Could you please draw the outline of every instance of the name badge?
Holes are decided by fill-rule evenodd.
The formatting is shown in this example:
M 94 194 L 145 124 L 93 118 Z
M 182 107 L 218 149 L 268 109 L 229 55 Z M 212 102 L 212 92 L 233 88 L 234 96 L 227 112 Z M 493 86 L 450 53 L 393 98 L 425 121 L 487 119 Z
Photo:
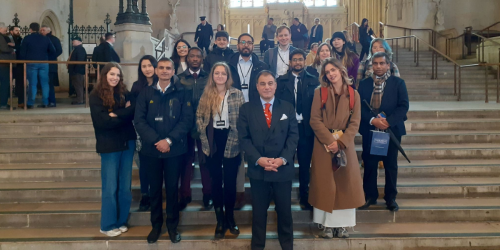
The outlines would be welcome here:
M 244 89 L 248 89 L 249 88 L 248 84 L 244 83 L 242 85 L 241 83 L 241 88 Z
M 155 117 L 155 121 L 162 122 L 163 121 L 163 117 L 157 116 L 159 117 Z
M 216 126 L 221 127 L 225 126 L 225 121 L 216 121 Z

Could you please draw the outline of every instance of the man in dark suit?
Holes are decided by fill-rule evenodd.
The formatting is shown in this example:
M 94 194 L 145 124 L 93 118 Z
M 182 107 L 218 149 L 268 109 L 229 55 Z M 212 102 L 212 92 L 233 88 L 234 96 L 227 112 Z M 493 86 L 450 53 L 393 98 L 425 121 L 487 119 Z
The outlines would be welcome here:
M 211 24 L 206 21 L 206 16 L 201 16 L 200 19 L 201 23 L 197 26 L 195 34 L 195 42 L 199 48 L 204 49 L 205 49 L 205 52 L 207 56 L 209 52 L 209 47 L 212 39 L 213 37 L 213 29 Z
M 68 66 L 68 72 L 71 80 L 71 84 L 74 86 L 76 94 L 76 99 L 71 102 L 72 105 L 79 105 L 84 104 L 84 87 L 85 65 L 78 65 L 72 64 Z M 72 40 L 73 50 L 70 55 L 71 55 L 69 61 L 76 62 L 86 62 L 87 58 L 87 54 L 82 44 L 82 39 L 79 37 L 73 37 Z
M 58 68 L 59 64 L 49 64 L 49 103 L 48 107 L 55 107 L 56 105 L 55 91 L 54 87 L 59 85 Z M 49 61 L 57 61 L 57 59 L 62 53 L 62 46 L 60 40 L 52 34 L 51 28 L 45 25 L 42 25 L 41 34 L 49 38 L 52 43 L 54 47 L 56 52 L 49 56 Z
M 245 157 L 248 163 L 248 175 L 250 179 L 252 198 L 252 233 L 251 250 L 265 249 L 267 217 L 267 210 L 273 197 L 278 219 L 278 238 L 282 249 L 293 249 L 293 223 L 291 211 L 291 200 L 292 180 L 294 176 L 294 163 L 293 159 L 299 138 L 295 110 L 292 104 L 275 98 L 275 93 L 277 86 L 273 73 L 267 70 L 260 73 L 257 82 L 257 89 L 260 96 L 259 100 L 243 104 L 241 108 L 238 123 L 238 131 L 241 149 L 245 152 Z
M 105 39 L 106 41 L 102 43 L 97 47 L 94 50 L 94 54 L 97 52 L 96 56 L 94 57 L 96 62 L 115 62 L 120 63 L 120 58 L 116 52 L 113 47 L 113 45 L 115 42 L 115 35 L 112 33 L 106 33 L 105 35 Z M 100 66 L 101 71 L 104 66 L 105 65 L 100 65 Z
M 311 108 L 314 95 L 314 91 L 319 85 L 318 78 L 310 74 L 304 70 L 306 54 L 302 49 L 296 49 L 290 53 L 290 60 L 291 67 L 288 73 L 277 78 L 277 85 L 276 98 L 290 103 L 295 106 L 296 117 L 298 122 L 299 136 L 297 155 L 299 166 L 299 181 L 300 185 L 299 190 L 301 208 L 305 210 L 313 209 L 308 202 L 308 190 L 310 175 L 310 167 L 314 142 L 314 133 L 309 123 L 311 112 Z
M 15 68 L 13 70 L 13 76 L 15 80 L 15 93 L 18 98 L 18 108 L 24 108 L 24 64 L 15 64 Z M 15 46 L 16 60 L 20 60 L 21 43 L 23 39 L 20 33 L 20 28 L 17 26 L 12 26 L 9 30 L 11 40 L 14 42 Z
M 294 47 L 297 48 L 304 49 L 304 43 L 307 38 L 308 31 L 306 27 L 303 23 L 300 22 L 298 18 L 294 18 L 292 22 L 294 24 L 290 27 L 291 33 L 291 39 Z
M 323 39 L 323 27 L 320 23 L 320 19 L 319 18 L 315 18 L 315 25 L 311 28 L 310 37 L 308 48 L 310 49 L 312 44 L 315 43 L 321 44 Z
M 363 185 L 366 203 L 358 209 L 366 209 L 371 205 L 376 203 L 379 195 L 377 187 L 377 176 L 378 162 L 383 160 L 385 171 L 385 194 L 384 198 L 388 209 L 396 212 L 399 208 L 395 200 L 397 194 L 398 150 L 395 144 L 391 141 L 389 145 L 387 156 L 370 155 L 372 136 L 372 130 L 378 129 L 383 130 L 390 128 L 394 133 L 400 143 L 401 137 L 406 134 L 404 121 L 408 118 L 406 115 L 409 109 L 409 100 L 406 86 L 404 80 L 391 75 L 390 70 L 390 60 L 388 55 L 382 52 L 378 52 L 372 56 L 372 63 L 374 72 L 372 78 L 367 78 L 361 81 L 358 90 L 361 100 L 365 100 L 370 103 L 376 114 L 385 113 L 387 118 L 384 118 L 380 115 L 374 116 L 367 105 L 363 104 L 361 109 L 362 114 L 359 132 L 360 132 L 363 138 L 363 150 L 362 157 L 364 164 L 364 169 Z

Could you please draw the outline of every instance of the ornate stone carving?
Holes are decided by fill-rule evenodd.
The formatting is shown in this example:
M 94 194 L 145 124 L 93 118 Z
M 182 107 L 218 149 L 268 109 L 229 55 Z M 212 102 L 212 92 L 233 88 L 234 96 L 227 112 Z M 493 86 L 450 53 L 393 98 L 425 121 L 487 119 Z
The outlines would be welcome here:
M 433 28 L 437 31 L 440 31 L 445 30 L 444 23 L 444 16 L 443 12 L 441 8 L 441 4 L 442 0 L 433 0 L 433 1 L 436 5 L 435 24 L 435 28 Z
M 169 0 L 169 4 L 171 5 L 172 9 L 172 14 L 170 14 L 170 31 L 173 35 L 177 36 L 181 34 L 180 33 L 178 29 L 178 22 L 176 10 L 177 6 L 179 5 L 181 0 Z

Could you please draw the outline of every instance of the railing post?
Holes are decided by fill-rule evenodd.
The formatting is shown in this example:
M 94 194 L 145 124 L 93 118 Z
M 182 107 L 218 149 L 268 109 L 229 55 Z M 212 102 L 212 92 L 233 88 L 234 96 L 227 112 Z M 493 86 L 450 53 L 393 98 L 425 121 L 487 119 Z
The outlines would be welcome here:
M 465 33 L 464 31 L 464 36 L 462 36 L 462 59 L 465 59 L 466 58 L 465 53 Z
M 398 62 L 398 53 L 399 55 L 398 51 L 399 47 L 398 49 L 398 39 L 396 39 L 396 62 Z
M 417 44 L 416 46 L 417 50 L 416 63 L 416 67 L 420 66 L 419 65 L 419 54 L 420 50 L 419 45 L 419 41 L 420 40 L 416 39 L 416 44 Z
M 482 49 L 482 55 L 483 53 L 482 57 L 482 61 L 485 62 L 486 62 L 485 53 L 485 44 L 486 40 L 484 38 L 483 41 L 482 46 L 483 44 Z
M 437 52 L 433 53 L 435 54 L 435 79 L 438 79 L 438 54 Z
M 431 59 L 432 63 L 431 78 L 432 79 L 434 79 L 434 66 L 435 64 L 434 59 L 434 55 L 435 51 L 433 50 L 432 49 Z
M 412 33 L 412 30 L 410 30 L 410 37 L 408 38 L 409 40 L 409 51 L 411 51 L 412 47 L 412 41 L 411 37 Z
M 454 95 L 457 96 L 457 66 L 458 65 L 454 64 Z
M 89 102 L 88 91 L 88 64 L 85 64 L 85 108 L 88 108 L 89 107 L 89 103 L 87 102 Z
M 406 47 L 406 38 L 405 39 L 404 37 L 403 46 L 405 49 Z M 407 35 L 407 29 L 404 29 L 404 36 L 406 37 Z
M 458 84 L 458 101 L 461 101 L 461 69 L 463 69 L 459 66 Z
M 27 94 L 27 65 L 25 62 L 24 64 L 23 76 L 24 80 L 23 85 L 24 85 L 24 89 L 23 93 L 24 97 L 24 110 L 27 110 L 27 103 L 28 103 L 26 92 Z
M 14 110 L 13 109 L 13 94 L 12 96 L 13 89 L 12 85 L 13 75 L 13 64 L 12 62 L 8 65 L 10 65 L 10 69 L 9 73 L 10 71 L 9 83 L 10 89 L 9 87 L 10 91 L 9 93 L 10 101 L 10 111 Z
M 417 61 L 417 52 L 416 43 L 417 45 L 416 40 L 417 40 L 415 36 L 414 39 L 414 44 L 413 42 L 414 48 L 413 47 L 414 53 L 414 63 L 418 62 Z
M 488 85 L 487 72 L 488 66 L 485 66 L 485 103 L 488 103 L 489 102 L 488 97 L 489 96 L 488 89 Z
M 500 103 L 499 84 L 500 86 L 500 65 L 497 65 L 497 87 L 496 85 L 497 98 L 496 102 L 499 103 Z

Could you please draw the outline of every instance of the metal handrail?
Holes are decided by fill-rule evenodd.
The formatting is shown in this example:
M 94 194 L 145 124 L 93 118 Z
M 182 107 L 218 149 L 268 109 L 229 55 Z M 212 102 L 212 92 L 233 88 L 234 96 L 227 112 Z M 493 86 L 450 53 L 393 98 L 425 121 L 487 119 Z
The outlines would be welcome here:
M 432 46 L 436 47 L 437 41 L 436 42 L 437 38 L 438 35 L 442 37 L 446 38 L 446 36 L 441 34 L 435 30 L 427 28 L 411 28 L 385 24 L 383 22 L 379 22 L 381 35 L 379 36 L 383 37 L 383 35 L 384 27 L 388 27 L 392 28 L 403 29 L 404 33 L 404 36 L 407 36 L 407 31 L 409 31 L 409 35 L 412 35 L 413 30 L 414 31 L 426 31 L 431 32 L 431 41 Z M 406 41 L 404 41 L 404 45 L 406 48 Z M 410 46 L 411 48 L 411 43 Z
M 489 38 L 484 37 L 476 33 L 472 33 L 470 34 L 478 37 L 483 40 L 481 41 L 480 45 L 479 43 L 480 48 L 482 43 L 482 48 L 481 53 L 478 54 L 478 62 L 486 62 L 485 57 L 485 41 L 488 41 L 499 46 L 499 57 L 500 55 L 500 43 L 493 40 Z M 499 58 L 499 63 L 500 61 L 500 56 Z
M 85 98 L 84 100 L 86 109 L 88 107 L 89 99 L 88 93 L 89 79 L 88 80 L 89 72 L 89 66 L 96 65 L 104 65 L 108 62 L 88 62 L 60 61 L 46 61 L 24 60 L 0 60 L 0 64 L 9 64 L 10 68 L 10 73 L 9 84 L 10 88 L 9 92 L 10 102 L 10 111 L 14 110 L 13 109 L 13 95 L 12 97 L 13 89 L 13 85 L 11 84 L 13 79 L 13 64 L 23 64 L 24 68 L 23 75 L 24 82 L 23 87 L 24 99 L 25 101 L 24 110 L 27 110 L 27 102 L 26 104 L 27 98 L 27 64 L 30 63 L 56 64 L 77 65 L 85 65 Z M 136 66 L 138 63 L 119 63 L 120 65 L 125 66 Z M 100 66 L 96 70 L 98 76 L 100 73 Z

